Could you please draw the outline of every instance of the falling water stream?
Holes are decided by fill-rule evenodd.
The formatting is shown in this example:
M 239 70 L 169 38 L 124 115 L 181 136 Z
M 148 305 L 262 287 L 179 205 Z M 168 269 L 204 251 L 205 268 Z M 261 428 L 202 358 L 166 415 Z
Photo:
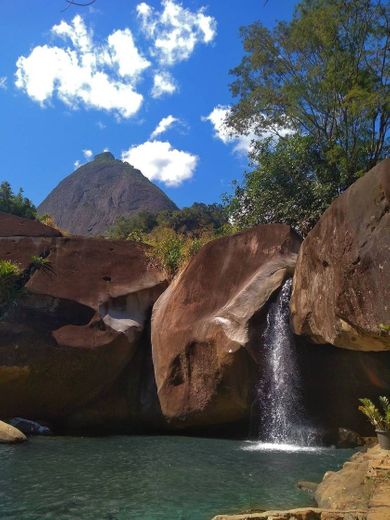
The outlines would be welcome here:
M 288 279 L 282 287 L 275 301 L 271 304 L 267 317 L 267 324 L 263 337 L 264 361 L 265 365 L 257 390 L 261 421 L 261 439 L 264 445 L 276 445 L 280 447 L 305 447 L 313 445 L 314 433 L 305 420 L 300 381 L 300 377 L 293 336 L 290 329 L 289 318 L 289 303 L 291 292 L 292 280 Z

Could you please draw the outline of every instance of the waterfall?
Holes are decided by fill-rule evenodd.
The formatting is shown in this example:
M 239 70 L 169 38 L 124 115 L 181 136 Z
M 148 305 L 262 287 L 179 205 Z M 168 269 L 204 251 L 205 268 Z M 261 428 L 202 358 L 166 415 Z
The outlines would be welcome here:
M 288 279 L 282 287 L 275 302 L 270 305 L 267 317 L 267 325 L 263 335 L 263 367 L 262 376 L 257 388 L 258 399 L 261 421 L 261 433 L 262 441 L 274 444 L 287 444 L 301 446 L 311 445 L 313 432 L 306 424 L 304 417 L 299 369 L 296 357 L 294 341 L 289 322 L 289 303 L 291 292 L 292 280 Z

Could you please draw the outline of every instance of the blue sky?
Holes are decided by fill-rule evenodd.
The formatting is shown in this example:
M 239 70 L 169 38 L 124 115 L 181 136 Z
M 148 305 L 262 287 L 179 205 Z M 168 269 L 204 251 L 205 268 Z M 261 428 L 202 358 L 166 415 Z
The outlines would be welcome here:
M 15 190 L 21 186 L 36 205 L 67 175 L 93 155 L 107 149 L 116 156 L 132 163 L 157 184 L 181 207 L 200 201 L 208 203 L 220 201 L 221 194 L 230 190 L 233 178 L 240 180 L 247 166 L 247 138 L 228 138 L 222 123 L 226 108 L 232 103 L 228 85 L 233 80 L 228 71 L 239 63 L 243 54 L 238 28 L 258 20 L 271 28 L 276 20 L 290 18 L 296 1 L 286 0 L 176 0 L 97 0 L 92 8 L 70 7 L 64 11 L 65 0 L 14 0 L 2 3 L 0 23 L 0 149 L 2 169 L 0 180 L 8 180 Z

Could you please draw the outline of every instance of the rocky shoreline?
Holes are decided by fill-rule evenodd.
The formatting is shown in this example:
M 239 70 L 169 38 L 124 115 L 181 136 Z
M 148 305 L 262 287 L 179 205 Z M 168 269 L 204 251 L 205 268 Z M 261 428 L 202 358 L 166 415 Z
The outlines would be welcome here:
M 326 472 L 321 483 L 316 488 L 314 495 L 318 507 L 310 507 L 281 511 L 276 510 L 246 513 L 237 515 L 217 515 L 212 520 L 390 520 L 390 451 L 386 451 L 377 445 L 356 453 L 343 465 L 342 469 L 336 472 Z

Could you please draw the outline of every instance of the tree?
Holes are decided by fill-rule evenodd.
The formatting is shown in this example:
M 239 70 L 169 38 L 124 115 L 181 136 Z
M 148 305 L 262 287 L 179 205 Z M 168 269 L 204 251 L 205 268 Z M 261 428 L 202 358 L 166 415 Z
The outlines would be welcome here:
M 203 234 L 205 231 L 218 232 L 228 222 L 226 213 L 222 205 L 218 204 L 214 204 L 194 203 L 192 206 L 173 211 L 163 211 L 157 216 L 158 224 L 162 226 L 171 228 L 180 233 L 195 235 Z
M 224 228 L 228 223 L 226 212 L 222 205 L 218 204 L 214 204 L 194 203 L 191 207 L 175 210 L 166 210 L 157 214 L 144 211 L 132 217 L 124 216 L 119 217 L 114 224 L 107 232 L 108 237 L 114 239 L 125 239 L 130 236 L 134 237 L 152 232 L 157 227 L 173 229 L 176 233 L 194 236 L 202 235 L 206 232 L 212 232 L 214 233 L 223 232 Z
M 33 219 L 36 215 L 36 209 L 32 202 L 28 198 L 24 197 L 22 188 L 18 193 L 14 194 L 10 185 L 8 182 L 5 181 L 0 184 L 0 210 L 7 213 L 11 213 L 23 217 Z
M 228 123 L 235 132 L 244 133 L 254 132 L 258 137 L 267 133 L 280 134 L 280 128 L 288 127 L 291 131 L 303 136 L 309 136 L 318 151 L 321 162 L 328 165 L 328 181 L 337 187 L 338 192 L 347 188 L 357 177 L 381 160 L 389 150 L 388 131 L 390 122 L 389 115 L 389 44 L 390 8 L 388 2 L 369 0 L 302 0 L 297 6 L 292 22 L 279 22 L 272 32 L 257 22 L 242 29 L 243 44 L 246 53 L 240 65 L 231 72 L 237 77 L 231 87 L 233 95 L 240 98 L 233 108 Z M 252 159 L 257 163 L 261 157 L 262 144 L 254 148 Z
M 252 171 L 246 174 L 243 186 L 236 184 L 234 195 L 226 198 L 228 209 L 233 221 L 241 228 L 245 228 L 258 224 L 276 222 L 289 224 L 304 237 L 328 206 L 336 194 L 334 185 L 323 181 L 327 176 L 327 165 L 321 160 L 319 148 L 312 139 L 306 136 L 293 135 L 274 143 L 271 138 L 263 141 L 257 155 L 262 158 L 257 167 Z
M 127 239 L 131 235 L 135 233 L 143 234 L 151 232 L 158 224 L 156 214 L 144 211 L 132 217 L 125 216 L 121 216 L 117 218 L 113 226 L 109 228 L 106 234 L 108 238 L 115 239 Z

